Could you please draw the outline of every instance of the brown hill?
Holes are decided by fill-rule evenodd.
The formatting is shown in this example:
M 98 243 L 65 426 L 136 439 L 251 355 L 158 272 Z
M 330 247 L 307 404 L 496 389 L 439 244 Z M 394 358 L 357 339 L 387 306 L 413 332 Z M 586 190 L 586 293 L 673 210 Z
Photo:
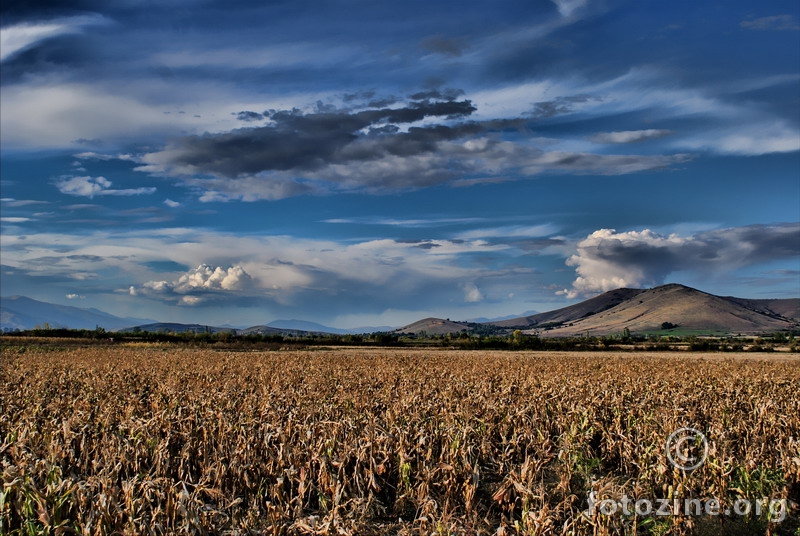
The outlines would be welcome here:
M 394 331 L 401 334 L 417 334 L 424 333 L 428 335 L 442 335 L 450 333 L 458 333 L 463 331 L 467 331 L 471 328 L 467 325 L 438 318 L 425 318 L 404 327 L 398 329 Z
M 487 323 L 494 326 L 506 328 L 529 328 L 568 323 L 608 310 L 646 291 L 639 289 L 622 288 L 613 290 L 574 305 L 552 311 L 537 314 L 529 316 Z
M 620 333 L 626 328 L 633 332 L 658 331 L 667 322 L 689 330 L 712 331 L 748 334 L 762 333 L 797 328 L 798 322 L 787 319 L 770 309 L 768 314 L 753 308 L 763 301 L 784 301 L 780 300 L 748 300 L 723 298 L 681 285 L 670 284 L 639 292 L 610 308 L 563 324 L 543 333 L 548 336 L 601 335 Z M 741 302 L 749 303 L 750 308 Z M 785 310 L 781 304 L 778 309 Z
M 727 299 L 743 306 L 749 309 L 760 312 L 769 316 L 776 316 L 800 322 L 800 298 L 784 299 L 765 299 L 761 300 L 730 297 L 724 297 Z

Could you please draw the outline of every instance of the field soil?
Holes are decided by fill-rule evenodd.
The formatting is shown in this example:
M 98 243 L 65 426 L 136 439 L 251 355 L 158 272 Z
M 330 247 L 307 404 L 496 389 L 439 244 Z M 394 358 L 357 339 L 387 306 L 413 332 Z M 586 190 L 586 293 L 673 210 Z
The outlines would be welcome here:
M 349 348 L 279 351 L 234 351 L 142 344 L 72 347 L 49 344 L 4 345 L 0 361 L 0 456 L 3 484 L 0 500 L 0 534 L 724 534 L 797 534 L 800 481 L 800 359 L 794 354 L 603 353 L 455 351 L 440 349 Z M 719 501 L 721 514 L 675 511 L 665 516 L 653 512 L 607 513 L 591 507 L 593 501 L 621 501 Z M 670 460 L 667 442 L 672 433 L 687 426 L 702 432 L 707 441 L 704 462 L 694 470 L 679 469 Z M 773 500 L 773 516 L 766 509 L 740 514 L 733 507 Z

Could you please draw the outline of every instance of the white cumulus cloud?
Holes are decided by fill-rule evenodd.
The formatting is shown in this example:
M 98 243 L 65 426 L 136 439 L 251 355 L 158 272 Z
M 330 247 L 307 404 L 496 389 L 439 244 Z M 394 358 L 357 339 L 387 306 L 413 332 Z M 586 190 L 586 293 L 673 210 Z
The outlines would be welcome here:
M 234 266 L 224 269 L 221 266 L 213 267 L 206 265 L 200 265 L 195 269 L 182 275 L 177 281 L 174 288 L 179 292 L 186 292 L 195 289 L 240 290 L 248 286 L 251 281 L 249 274 L 239 265 Z
M 464 301 L 468 303 L 475 303 L 483 301 L 484 297 L 482 293 L 478 287 L 473 283 L 469 283 L 464 286 Z
M 688 236 L 672 234 L 666 236 L 647 229 L 639 231 L 618 232 L 613 229 L 599 229 L 578 243 L 576 253 L 568 258 L 566 265 L 575 267 L 577 275 L 570 288 L 559 292 L 571 298 L 603 292 L 622 287 L 638 287 L 662 284 L 670 273 L 682 270 L 712 273 L 732 270 L 739 267 L 800 256 L 800 222 L 767 226 L 757 225 L 707 231 Z
M 181 275 L 175 281 L 155 280 L 145 282 L 138 288 L 132 286 L 129 290 L 130 295 L 137 296 L 142 294 L 161 298 L 182 305 L 193 306 L 213 300 L 225 299 L 227 297 L 237 298 L 243 296 L 256 287 L 255 281 L 241 265 L 233 265 L 227 268 L 202 264 L 196 268 Z

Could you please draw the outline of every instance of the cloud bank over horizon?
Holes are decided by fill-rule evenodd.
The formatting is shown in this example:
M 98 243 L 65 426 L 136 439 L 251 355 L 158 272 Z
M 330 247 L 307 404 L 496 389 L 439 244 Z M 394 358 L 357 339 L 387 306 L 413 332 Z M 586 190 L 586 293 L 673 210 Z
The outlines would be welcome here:
M 577 244 L 577 252 L 568 259 L 566 264 L 574 267 L 578 276 L 572 284 L 572 288 L 559 291 L 570 298 L 585 297 L 623 287 L 651 287 L 663 284 L 671 273 L 682 271 L 709 274 L 734 271 L 740 267 L 780 260 L 796 259 L 800 254 L 800 222 L 770 226 L 758 225 L 701 232 L 693 236 L 661 235 L 648 229 L 618 233 L 613 229 L 599 229 Z
M 800 206 L 800 7 L 794 0 L 778 0 L 762 5 L 720 5 L 682 0 L 663 5 L 625 0 L 511 0 L 499 6 L 470 1 L 381 3 L 353 0 L 345 10 L 338 2 L 171 1 L 156 3 L 51 0 L 0 4 L 0 254 L 2 291 L 55 302 L 71 300 L 133 316 L 230 324 L 255 314 L 361 325 L 398 323 L 424 316 L 485 317 L 556 308 L 615 286 L 644 286 L 673 280 L 723 294 L 771 298 L 800 294 L 800 255 L 796 248 Z

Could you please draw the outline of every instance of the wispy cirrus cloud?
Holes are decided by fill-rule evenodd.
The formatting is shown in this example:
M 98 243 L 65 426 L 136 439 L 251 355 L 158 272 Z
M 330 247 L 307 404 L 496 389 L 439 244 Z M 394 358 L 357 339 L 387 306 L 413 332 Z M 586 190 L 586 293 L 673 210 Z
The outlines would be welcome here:
M 333 218 L 322 220 L 323 223 L 340 224 L 373 225 L 389 226 L 408 227 L 430 227 L 437 226 L 456 225 L 484 221 L 484 218 L 467 217 L 459 218 L 397 218 L 375 217 L 361 217 L 359 218 Z
M 100 176 L 96 177 L 86 176 L 67 176 L 59 179 L 55 182 L 57 189 L 63 194 L 93 198 L 95 196 L 126 196 L 149 195 L 156 191 L 156 187 L 142 187 L 130 189 L 111 189 L 112 182 L 104 177 Z
M 745 29 L 767 31 L 800 31 L 800 24 L 793 14 L 782 14 L 778 15 L 768 16 L 745 20 L 740 22 L 740 26 Z
M 539 225 L 529 226 L 520 225 L 485 228 L 463 231 L 457 234 L 457 238 L 468 240 L 472 239 L 493 238 L 534 238 L 550 236 L 558 232 L 558 226 L 548 223 Z
M 4 206 L 9 207 L 21 207 L 33 205 L 43 204 L 47 204 L 50 202 L 41 200 L 21 199 L 6 198 L 2 198 L 0 201 Z
M 622 144 L 635 143 L 648 140 L 657 139 L 673 134 L 673 131 L 665 129 L 646 129 L 644 130 L 605 132 L 593 135 L 589 139 L 595 143 L 614 144 Z
M 0 28 L 0 62 L 4 62 L 19 53 L 35 46 L 45 40 L 68 34 L 80 33 L 88 26 L 104 24 L 109 24 L 109 20 L 99 15 L 83 15 L 79 16 L 59 18 L 47 21 L 33 22 L 27 22 Z
M 558 9 L 560 14 L 565 17 L 570 17 L 576 12 L 583 8 L 588 4 L 588 0 L 552 0 Z

